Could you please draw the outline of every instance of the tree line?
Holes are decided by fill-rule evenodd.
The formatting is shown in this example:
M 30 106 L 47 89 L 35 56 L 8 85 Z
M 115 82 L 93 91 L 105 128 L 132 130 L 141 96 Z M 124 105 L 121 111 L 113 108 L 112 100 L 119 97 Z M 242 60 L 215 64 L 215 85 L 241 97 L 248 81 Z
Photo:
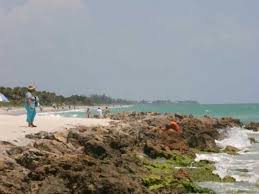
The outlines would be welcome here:
M 34 96 L 38 96 L 40 100 L 40 104 L 44 106 L 52 106 L 53 104 L 60 105 L 105 105 L 115 104 L 118 105 L 132 104 L 136 103 L 135 101 L 131 101 L 122 99 L 115 99 L 105 95 L 106 94 L 100 95 L 93 95 L 89 96 L 79 95 L 74 95 L 67 97 L 61 95 L 57 95 L 57 94 L 53 92 L 43 91 L 36 91 Z M 8 87 L 0 87 L 0 93 L 1 93 L 7 97 L 10 102 L 8 102 L 12 105 L 19 106 L 23 104 L 24 102 L 26 92 L 28 91 L 26 87 L 16 87 L 12 88 Z

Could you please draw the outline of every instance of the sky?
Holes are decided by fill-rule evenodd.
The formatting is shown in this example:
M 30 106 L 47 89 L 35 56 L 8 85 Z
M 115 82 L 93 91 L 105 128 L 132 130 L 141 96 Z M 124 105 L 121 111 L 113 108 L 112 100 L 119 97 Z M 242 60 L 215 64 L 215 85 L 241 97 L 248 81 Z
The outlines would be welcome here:
M 102 0 L 0 0 L 0 86 L 26 86 L 30 84 L 35 84 L 39 90 L 49 90 L 65 95 L 80 94 L 84 95 L 97 94 L 106 94 L 113 97 L 137 100 L 154 100 L 158 99 L 183 100 L 196 100 L 202 103 L 259 102 L 259 75 L 259 22 L 259 0 L 219 0 L 215 1 L 201 0 Z

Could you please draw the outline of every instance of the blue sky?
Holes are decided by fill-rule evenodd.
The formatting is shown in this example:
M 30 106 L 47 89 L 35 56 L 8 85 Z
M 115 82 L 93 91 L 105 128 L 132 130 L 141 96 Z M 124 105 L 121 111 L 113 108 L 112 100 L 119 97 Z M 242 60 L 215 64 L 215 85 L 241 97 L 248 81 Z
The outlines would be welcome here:
M 149 0 L 72 0 L 0 0 L 0 85 L 9 86 L 26 85 L 33 83 L 40 89 L 49 90 L 68 95 L 76 93 L 81 94 L 105 93 L 112 96 L 130 99 L 166 99 L 177 100 L 192 99 L 207 103 L 248 102 L 259 102 L 259 92 L 258 88 L 259 78 L 258 74 L 259 66 L 259 22 L 259 1 L 255 0 L 219 0 L 215 1 L 201 0 L 165 0 L 161 1 Z

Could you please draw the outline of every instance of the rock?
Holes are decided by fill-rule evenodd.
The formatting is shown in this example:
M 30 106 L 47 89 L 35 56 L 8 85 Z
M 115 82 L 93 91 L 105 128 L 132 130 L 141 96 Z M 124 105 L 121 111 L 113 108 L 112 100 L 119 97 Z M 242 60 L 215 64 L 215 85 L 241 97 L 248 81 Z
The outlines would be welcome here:
M 143 150 L 145 154 L 152 158 L 163 157 L 167 158 L 169 156 L 167 155 L 162 151 L 160 147 L 157 146 L 152 144 L 151 142 L 147 142 L 144 147 L 144 150 Z
M 140 113 L 134 112 L 130 113 L 121 113 L 114 115 L 110 115 L 112 119 L 118 120 L 106 127 L 82 127 L 71 129 L 67 132 L 58 132 L 50 133 L 42 132 L 26 136 L 34 140 L 32 144 L 22 147 L 18 147 L 14 145 L 5 144 L 4 148 L 9 150 L 3 153 L 4 159 L 0 158 L 0 193 L 26 193 L 30 194 L 37 193 L 43 194 L 48 193 L 119 193 L 185 193 L 202 191 L 190 180 L 188 171 L 175 169 L 171 166 L 189 166 L 192 164 L 193 150 L 216 150 L 215 139 L 220 138 L 216 127 L 239 125 L 239 121 L 232 119 L 217 119 L 206 117 L 199 119 L 188 116 L 153 113 Z M 151 172 L 157 166 L 153 162 L 158 160 L 158 158 L 166 158 L 162 160 L 170 161 L 167 166 L 161 163 L 161 169 L 166 170 L 171 169 L 171 174 L 159 177 L 160 184 L 155 184 L 152 191 L 147 189 L 147 186 L 143 185 L 143 176 Z M 177 133 L 173 130 L 166 130 L 165 126 L 172 121 L 172 119 L 176 120 L 183 130 L 182 134 Z M 207 177 L 208 171 L 205 167 L 199 173 Z M 151 161 L 150 169 L 146 169 L 146 160 Z M 150 177 L 150 181 L 156 181 L 156 178 Z M 211 176 L 211 180 L 216 180 L 215 175 Z M 213 172 L 211 167 L 209 173 Z M 195 171 L 196 168 L 189 168 Z
M 0 141 L 0 160 L 6 158 L 6 155 L 8 155 L 7 150 L 9 150 L 13 149 L 13 151 L 17 149 L 16 148 L 17 146 L 11 143 L 4 141 Z
M 237 155 L 240 150 L 237 148 L 232 146 L 228 146 L 222 151 L 225 153 L 232 155 Z
M 235 119 L 230 117 L 224 117 L 222 118 L 217 120 L 217 122 L 214 126 L 215 128 L 220 129 L 231 127 L 242 127 L 243 125 L 243 124 L 239 119 Z
M 56 177 L 51 176 L 45 179 L 45 180 L 41 182 L 41 184 L 36 190 L 38 194 L 58 194 L 56 193 L 68 194 L 70 193 L 69 189 L 65 186 L 65 183 L 63 179 L 60 179 Z
M 55 132 L 53 135 L 55 140 L 63 143 L 67 143 L 67 134 L 66 134 L 63 132 Z
M 11 160 L 7 158 L 1 158 L 0 161 L 0 171 L 9 170 L 13 170 L 15 167 L 15 163 Z
M 44 154 L 39 151 L 35 150 L 31 150 L 27 151 L 23 153 L 17 157 L 15 158 L 18 164 L 19 164 L 27 169 L 29 169 L 31 170 L 36 168 L 39 163 L 40 165 L 41 160 L 44 158 Z
M 100 159 L 104 159 L 108 155 L 106 146 L 101 142 L 95 141 L 96 140 L 91 140 L 87 142 L 84 147 L 85 149 L 85 153 L 90 155 L 96 158 Z
M 5 161 L 1 160 L 0 161 L 0 171 L 4 170 L 6 167 Z
M 243 127 L 246 129 L 254 131 L 259 131 L 259 123 L 253 122 L 251 122 L 247 124 Z
M 201 120 L 193 118 L 185 118 L 187 119 L 183 119 L 180 123 L 181 128 L 182 126 L 183 131 L 183 135 L 185 139 L 186 139 L 189 146 L 193 148 L 205 149 L 217 147 L 215 141 L 219 136 L 219 134 L 216 128 L 213 128 L 212 126 L 202 122 Z
M 17 146 L 16 147 L 12 147 L 12 148 L 6 151 L 8 155 L 9 154 L 11 156 L 21 154 L 27 149 L 25 147 L 21 147 Z
M 184 116 L 177 114 L 175 114 L 175 118 L 177 118 L 181 120 L 185 117 Z
M 160 115 L 160 116 L 153 117 L 153 116 L 148 117 L 144 119 L 142 120 L 147 123 L 148 127 L 149 126 L 160 128 L 163 128 L 172 121 L 173 117 Z
M 230 176 L 225 176 L 222 181 L 225 182 L 231 183 L 236 182 L 236 179 Z
M 26 185 L 26 183 L 24 182 L 26 174 L 26 171 L 17 164 L 11 159 L 5 156 L 1 158 L 0 163 L 0 193 L 7 194 L 14 194 L 12 193 L 22 194 L 27 192 Z
M 34 143 L 34 148 L 36 148 L 41 151 L 49 152 L 57 154 L 71 153 L 75 153 L 76 151 L 77 150 L 73 148 L 68 145 L 63 143 L 64 142 L 54 141 L 56 140 L 41 139 L 43 140 L 39 140 Z
M 51 133 L 49 133 L 45 131 L 40 131 L 40 132 L 33 134 L 29 134 L 25 136 L 26 138 L 33 139 L 53 139 L 53 134 Z
M 77 148 L 81 146 L 81 143 L 80 142 L 84 141 L 83 139 L 84 137 L 77 132 L 71 131 L 70 130 L 67 136 L 67 142 L 73 145 L 73 146 Z

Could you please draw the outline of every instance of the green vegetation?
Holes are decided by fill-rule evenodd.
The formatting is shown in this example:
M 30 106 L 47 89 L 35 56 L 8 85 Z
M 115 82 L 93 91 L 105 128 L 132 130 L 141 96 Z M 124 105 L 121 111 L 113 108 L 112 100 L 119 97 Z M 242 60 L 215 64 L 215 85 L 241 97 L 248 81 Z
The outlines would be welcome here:
M 192 167 L 193 168 L 186 168 L 187 173 L 188 173 L 192 180 L 196 181 L 197 182 L 213 181 L 214 182 L 225 182 L 219 176 L 213 173 L 213 172 L 215 169 L 215 168 L 212 162 L 206 161 L 202 161 L 198 162 L 195 162 Z
M 232 146 L 228 146 L 222 151 L 225 153 L 232 155 L 238 155 L 238 152 L 241 151 L 237 148 Z
M 222 179 L 217 175 L 212 173 L 215 169 L 215 168 L 212 162 L 206 161 L 194 162 L 194 156 L 186 155 L 177 152 L 173 152 L 171 159 L 159 158 L 154 160 L 145 158 L 142 162 L 144 163 L 144 167 L 148 170 L 148 173 L 142 176 L 143 184 L 151 190 L 156 190 L 163 189 L 172 188 L 176 189 L 185 193 L 215 193 L 208 189 L 200 187 L 197 182 L 211 181 L 218 182 L 235 182 L 235 179 L 229 176 Z
M 212 194 L 215 193 L 211 190 L 206 188 L 203 188 L 199 186 L 193 182 L 187 179 L 178 179 L 173 176 L 174 175 L 169 176 L 165 176 L 152 175 L 145 177 L 141 180 L 143 180 L 143 184 L 151 190 L 156 190 L 166 188 L 170 191 L 172 187 L 174 191 L 175 190 L 180 191 L 183 193 L 208 193 Z
M 92 105 L 113 104 L 131 104 L 135 103 L 134 101 L 130 101 L 121 99 L 114 99 L 105 95 L 93 95 L 89 96 L 77 95 L 73 95 L 69 97 L 65 97 L 61 95 L 58 95 L 53 92 L 43 91 L 37 91 L 35 95 L 39 97 L 41 105 L 50 106 L 54 104 L 59 105 Z M 17 87 L 13 88 L 5 87 L 0 87 L 0 93 L 4 94 L 9 100 L 10 102 L 9 104 L 14 106 L 18 106 L 22 105 L 24 101 L 24 97 L 27 91 L 27 87 Z

